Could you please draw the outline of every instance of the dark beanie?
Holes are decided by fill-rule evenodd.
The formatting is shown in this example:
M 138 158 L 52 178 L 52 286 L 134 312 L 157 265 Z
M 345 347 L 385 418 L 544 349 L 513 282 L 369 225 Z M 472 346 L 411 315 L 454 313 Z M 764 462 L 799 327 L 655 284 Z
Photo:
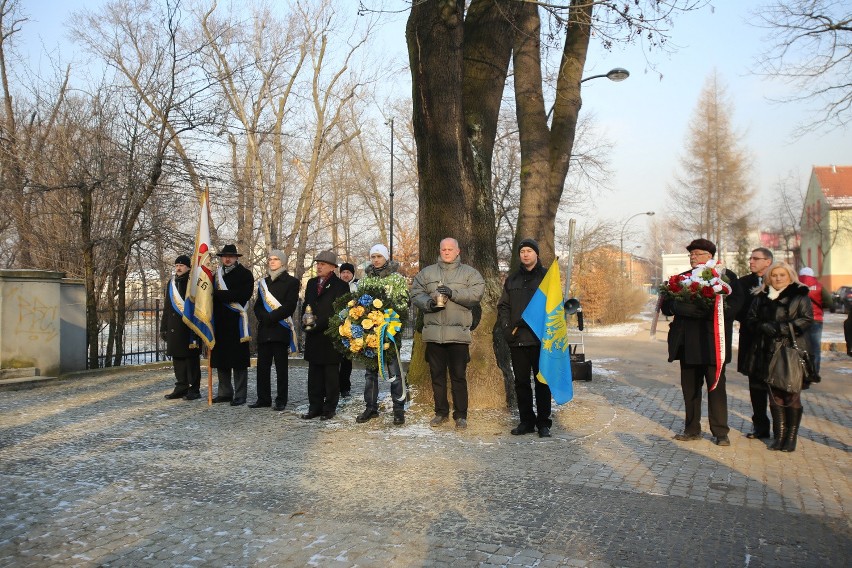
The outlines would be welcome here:
M 191 261 L 188 255 L 179 255 L 176 259 L 174 263 L 175 264 L 180 264 L 184 265 L 188 267 L 191 267 Z
M 537 256 L 539 255 L 539 248 L 538 244 L 534 239 L 530 238 L 525 238 L 519 243 L 518 250 L 519 253 L 521 248 L 528 247 L 534 250 Z
M 342 263 L 339 268 L 340 272 L 345 271 L 349 271 L 354 274 L 355 274 L 355 268 L 353 264 L 349 263 Z
M 715 256 L 717 250 L 715 244 L 708 240 L 703 238 L 699 238 L 692 241 L 686 248 L 690 252 L 694 250 L 700 250 L 708 252 L 713 256 Z

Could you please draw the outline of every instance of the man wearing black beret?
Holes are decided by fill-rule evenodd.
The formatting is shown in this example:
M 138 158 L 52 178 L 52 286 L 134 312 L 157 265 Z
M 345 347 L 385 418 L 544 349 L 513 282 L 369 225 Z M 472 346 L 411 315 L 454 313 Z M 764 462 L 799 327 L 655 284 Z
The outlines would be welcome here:
M 191 264 L 190 258 L 184 254 L 176 257 L 174 275 L 169 281 L 166 287 L 165 301 L 160 326 L 161 339 L 166 343 L 166 354 L 172 358 L 176 383 L 173 391 L 164 397 L 170 400 L 181 398 L 188 400 L 200 399 L 200 342 L 198 337 L 183 321 L 184 301 L 186 294 Z

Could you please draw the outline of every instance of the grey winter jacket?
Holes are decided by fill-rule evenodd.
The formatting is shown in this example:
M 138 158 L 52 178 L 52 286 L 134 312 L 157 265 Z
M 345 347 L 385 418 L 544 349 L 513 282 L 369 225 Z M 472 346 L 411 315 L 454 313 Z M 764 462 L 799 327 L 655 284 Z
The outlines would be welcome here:
M 485 287 L 484 280 L 477 270 L 468 265 L 462 264 L 458 256 L 452 263 L 446 263 L 440 260 L 435 264 L 426 267 L 415 276 L 411 290 L 412 303 L 423 313 L 424 323 L 422 337 L 425 342 L 444 343 L 471 343 L 472 337 L 470 328 L 473 318 L 471 310 L 481 301 Z M 444 309 L 435 309 L 432 300 L 432 295 L 442 283 L 452 290 L 452 296 Z

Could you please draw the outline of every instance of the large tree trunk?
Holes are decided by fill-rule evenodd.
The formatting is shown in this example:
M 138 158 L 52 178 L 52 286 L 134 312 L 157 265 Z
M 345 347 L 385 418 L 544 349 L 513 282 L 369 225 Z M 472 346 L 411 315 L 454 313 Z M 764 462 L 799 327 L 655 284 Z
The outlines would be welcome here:
M 496 230 L 491 194 L 491 158 L 499 109 L 511 45 L 498 40 L 509 36 L 507 21 L 495 12 L 493 0 L 473 2 L 465 23 L 463 1 L 435 1 L 416 4 L 412 7 L 406 32 L 413 86 L 413 125 L 417 148 L 419 199 L 420 267 L 434 262 L 438 255 L 440 240 L 445 237 L 456 237 L 462 249 L 462 261 L 477 268 L 486 280 L 486 295 L 483 301 L 483 319 L 474 335 L 467 375 L 471 408 L 505 407 L 507 399 L 506 381 L 496 362 L 493 331 L 496 319 L 496 303 L 500 290 L 496 250 Z M 425 403 L 431 393 L 428 370 L 423 357 L 424 346 L 417 336 L 409 374 L 412 383 L 418 386 Z M 505 29 L 506 33 L 495 33 L 494 25 Z M 499 352 L 505 361 L 505 347 Z

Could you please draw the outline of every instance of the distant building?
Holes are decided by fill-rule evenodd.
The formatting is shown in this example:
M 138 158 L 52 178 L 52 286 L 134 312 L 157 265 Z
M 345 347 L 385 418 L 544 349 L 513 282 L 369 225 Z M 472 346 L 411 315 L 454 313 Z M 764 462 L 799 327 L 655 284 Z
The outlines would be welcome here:
M 801 242 L 801 260 L 804 265 L 811 267 L 824 286 L 832 290 L 844 285 L 852 285 L 852 166 L 814 166 L 812 172 L 804 202 L 800 224 Z

